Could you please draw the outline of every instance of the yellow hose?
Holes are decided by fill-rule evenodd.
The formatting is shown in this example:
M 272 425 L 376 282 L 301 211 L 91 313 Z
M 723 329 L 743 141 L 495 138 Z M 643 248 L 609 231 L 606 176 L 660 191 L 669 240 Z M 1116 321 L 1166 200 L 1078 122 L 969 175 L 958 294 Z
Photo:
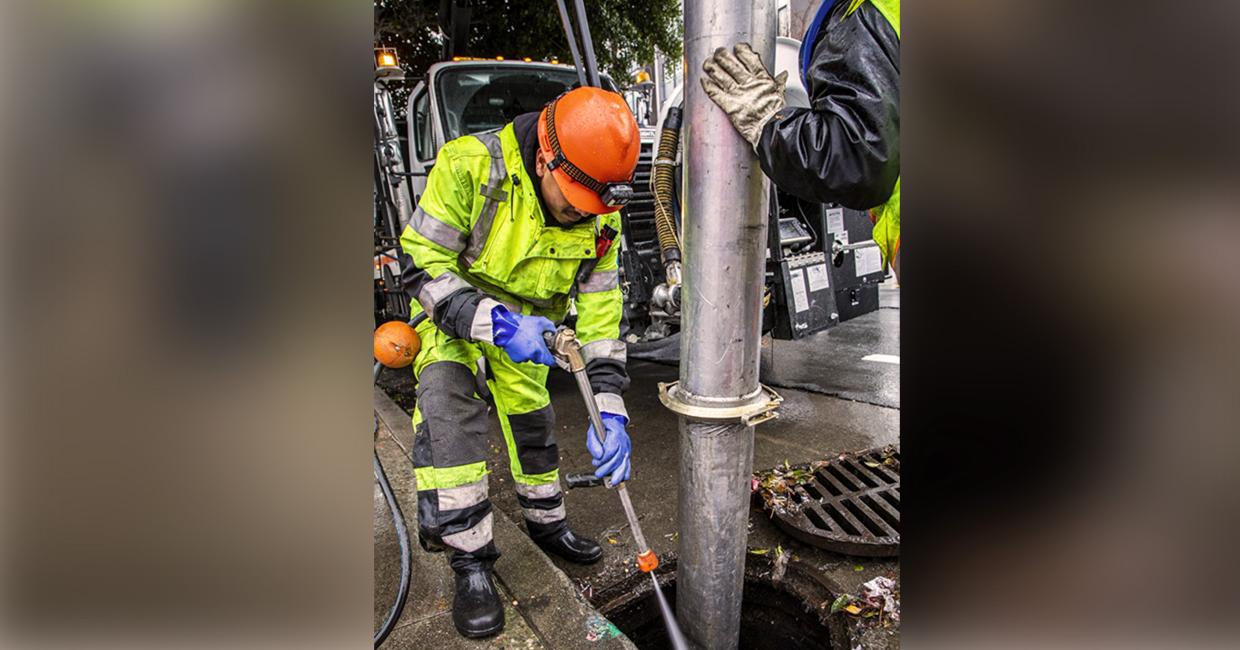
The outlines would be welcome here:
M 660 246 L 661 258 L 664 265 L 681 260 L 680 244 L 671 210 L 675 179 L 674 163 L 678 149 L 682 111 L 679 107 L 672 107 L 669 111 L 660 139 L 651 177 L 651 187 L 655 205 L 655 224 Z

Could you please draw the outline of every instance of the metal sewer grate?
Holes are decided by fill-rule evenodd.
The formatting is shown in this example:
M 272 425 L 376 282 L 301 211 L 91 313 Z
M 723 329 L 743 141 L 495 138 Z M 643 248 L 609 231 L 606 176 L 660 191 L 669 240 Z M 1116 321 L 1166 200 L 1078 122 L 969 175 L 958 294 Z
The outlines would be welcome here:
M 772 507 L 764 501 L 778 526 L 791 536 L 810 545 L 845 554 L 870 557 L 898 556 L 900 534 L 899 529 L 900 482 L 898 448 L 883 448 L 842 455 L 822 463 L 815 463 L 808 478 L 788 485 L 786 507 Z

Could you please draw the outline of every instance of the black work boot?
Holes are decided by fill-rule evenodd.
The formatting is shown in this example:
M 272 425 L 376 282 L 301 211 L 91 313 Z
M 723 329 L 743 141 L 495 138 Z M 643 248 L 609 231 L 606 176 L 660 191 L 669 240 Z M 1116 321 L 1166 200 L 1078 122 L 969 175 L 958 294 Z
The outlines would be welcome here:
M 493 559 L 477 559 L 468 554 L 453 551 L 450 563 L 455 573 L 455 596 L 453 604 L 452 616 L 455 627 L 464 637 L 477 638 L 493 636 L 503 630 L 505 623 L 503 604 L 492 577 Z
M 531 539 L 543 550 L 575 563 L 580 564 L 591 564 L 598 561 L 602 557 L 603 551 L 599 544 L 592 540 L 578 536 L 571 531 L 567 525 L 566 520 L 562 520 L 548 524 L 538 524 L 527 519 L 526 523 Z

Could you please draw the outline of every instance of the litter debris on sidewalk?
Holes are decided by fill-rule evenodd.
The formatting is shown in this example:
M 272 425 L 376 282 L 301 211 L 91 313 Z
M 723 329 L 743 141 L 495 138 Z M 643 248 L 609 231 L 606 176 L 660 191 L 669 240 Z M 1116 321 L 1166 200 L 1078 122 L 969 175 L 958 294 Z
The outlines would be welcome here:
M 860 595 L 842 594 L 832 604 L 830 613 L 834 614 L 841 611 L 858 618 L 870 618 L 877 617 L 879 626 L 900 621 L 899 589 L 898 584 L 889 577 L 879 576 L 863 584 Z
M 586 626 L 586 641 L 595 642 L 600 640 L 613 639 L 621 635 L 621 631 L 607 619 L 597 614 L 593 614 L 589 619 Z

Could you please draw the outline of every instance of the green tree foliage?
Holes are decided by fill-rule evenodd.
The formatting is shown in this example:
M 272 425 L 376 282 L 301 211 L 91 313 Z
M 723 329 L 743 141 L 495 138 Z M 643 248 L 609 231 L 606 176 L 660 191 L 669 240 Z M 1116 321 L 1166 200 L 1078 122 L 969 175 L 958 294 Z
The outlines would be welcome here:
M 638 67 L 653 61 L 656 49 L 675 62 L 681 57 L 683 25 L 678 0 L 585 0 L 585 5 L 599 68 L 623 88 L 631 79 L 630 74 Z M 455 53 L 461 56 L 547 59 L 558 58 L 561 62 L 572 64 L 571 53 L 563 30 L 555 0 L 469 0 L 472 16 L 467 44 Z M 443 35 L 438 24 L 440 0 L 374 0 L 374 35 L 376 46 L 395 47 L 406 71 L 419 76 L 442 56 Z M 572 0 L 567 0 L 572 17 Z

